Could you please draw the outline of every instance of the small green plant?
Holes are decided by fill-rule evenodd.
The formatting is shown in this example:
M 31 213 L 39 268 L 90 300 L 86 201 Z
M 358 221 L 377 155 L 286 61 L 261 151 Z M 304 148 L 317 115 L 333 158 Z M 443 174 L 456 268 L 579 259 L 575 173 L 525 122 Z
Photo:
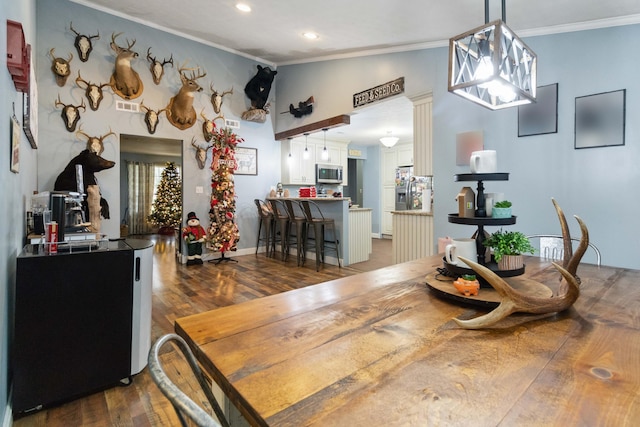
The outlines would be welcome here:
M 510 201 L 506 200 L 501 200 L 503 201 L 499 201 L 494 204 L 494 207 L 499 208 L 508 208 L 512 206 L 512 204 Z
M 484 246 L 493 249 L 493 253 L 497 263 L 505 255 L 520 255 L 526 253 L 534 254 L 535 248 L 530 243 L 529 239 L 524 234 L 520 232 L 504 231 L 501 229 L 492 234 L 483 242 Z
M 474 275 L 470 275 L 466 274 L 462 276 L 462 279 L 468 281 L 474 281 L 476 280 L 476 276 Z

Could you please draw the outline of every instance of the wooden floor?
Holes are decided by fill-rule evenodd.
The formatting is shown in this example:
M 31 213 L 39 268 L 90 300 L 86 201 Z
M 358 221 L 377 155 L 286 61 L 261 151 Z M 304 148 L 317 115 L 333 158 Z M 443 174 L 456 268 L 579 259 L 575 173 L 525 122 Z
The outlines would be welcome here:
M 391 239 L 373 239 L 373 253 L 369 261 L 355 264 L 342 268 L 325 264 L 317 273 L 312 259 L 303 267 L 297 267 L 295 257 L 286 262 L 276 258 L 267 258 L 264 253 L 234 257 L 238 262 L 224 262 L 218 265 L 206 262 L 200 266 L 188 266 L 176 263 L 174 239 L 168 236 L 152 236 L 154 242 L 152 341 L 165 334 L 173 331 L 173 323 L 176 318 L 298 288 L 391 265 Z M 58 406 L 20 417 L 14 420 L 15 427 L 43 426 L 167 426 L 180 425 L 172 407 L 154 384 L 145 368 L 129 386 L 118 386 Z M 191 381 L 181 360 L 174 351 L 169 349 L 162 354 L 162 361 L 173 380 L 196 393 L 198 385 L 195 381 Z

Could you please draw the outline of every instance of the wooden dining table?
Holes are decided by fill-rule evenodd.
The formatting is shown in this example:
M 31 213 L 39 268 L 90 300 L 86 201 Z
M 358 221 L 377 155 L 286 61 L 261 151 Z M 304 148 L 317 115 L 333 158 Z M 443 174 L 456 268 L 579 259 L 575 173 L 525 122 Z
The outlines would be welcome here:
M 541 315 L 513 314 L 487 330 L 467 330 L 458 326 L 451 318 L 471 318 L 488 312 L 492 307 L 447 296 L 428 285 L 426 278 L 443 265 L 441 254 L 177 319 L 174 330 L 188 342 L 200 363 L 250 425 L 259 426 L 508 426 L 640 426 L 640 270 L 580 264 L 577 273 L 581 280 L 581 294 L 575 304 L 564 312 Z M 560 277 L 549 261 L 527 256 L 524 276 L 544 284 L 554 291 Z M 479 295 L 495 292 L 482 287 Z

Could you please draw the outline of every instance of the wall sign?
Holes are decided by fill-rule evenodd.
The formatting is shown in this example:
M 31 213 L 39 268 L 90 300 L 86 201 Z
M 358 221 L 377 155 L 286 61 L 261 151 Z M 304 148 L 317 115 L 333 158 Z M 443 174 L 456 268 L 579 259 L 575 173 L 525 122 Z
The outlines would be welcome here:
M 381 100 L 404 92 L 404 76 L 399 78 L 353 95 L 353 107 L 355 108 Z

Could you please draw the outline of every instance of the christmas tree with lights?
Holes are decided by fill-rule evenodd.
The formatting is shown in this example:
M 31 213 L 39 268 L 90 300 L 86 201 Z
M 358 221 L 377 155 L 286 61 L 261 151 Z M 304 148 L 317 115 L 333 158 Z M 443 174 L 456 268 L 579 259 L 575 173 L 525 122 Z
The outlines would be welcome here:
M 181 210 L 182 206 L 181 183 L 179 173 L 174 162 L 167 162 L 161 175 L 161 179 L 156 191 L 151 213 L 147 218 L 149 222 L 155 225 L 160 226 L 161 230 L 169 228 L 168 232 L 173 233 L 173 227 L 180 226 L 182 214 Z
M 212 171 L 210 213 L 210 225 L 207 231 L 207 248 L 215 252 L 222 252 L 222 257 L 217 260 L 229 260 L 223 256 L 225 252 L 236 250 L 239 239 L 239 233 L 235 218 L 236 201 L 235 197 L 234 172 L 236 168 L 235 153 L 235 148 L 237 144 L 244 141 L 228 128 L 220 129 L 214 128 L 212 142 L 212 160 L 211 167 Z

